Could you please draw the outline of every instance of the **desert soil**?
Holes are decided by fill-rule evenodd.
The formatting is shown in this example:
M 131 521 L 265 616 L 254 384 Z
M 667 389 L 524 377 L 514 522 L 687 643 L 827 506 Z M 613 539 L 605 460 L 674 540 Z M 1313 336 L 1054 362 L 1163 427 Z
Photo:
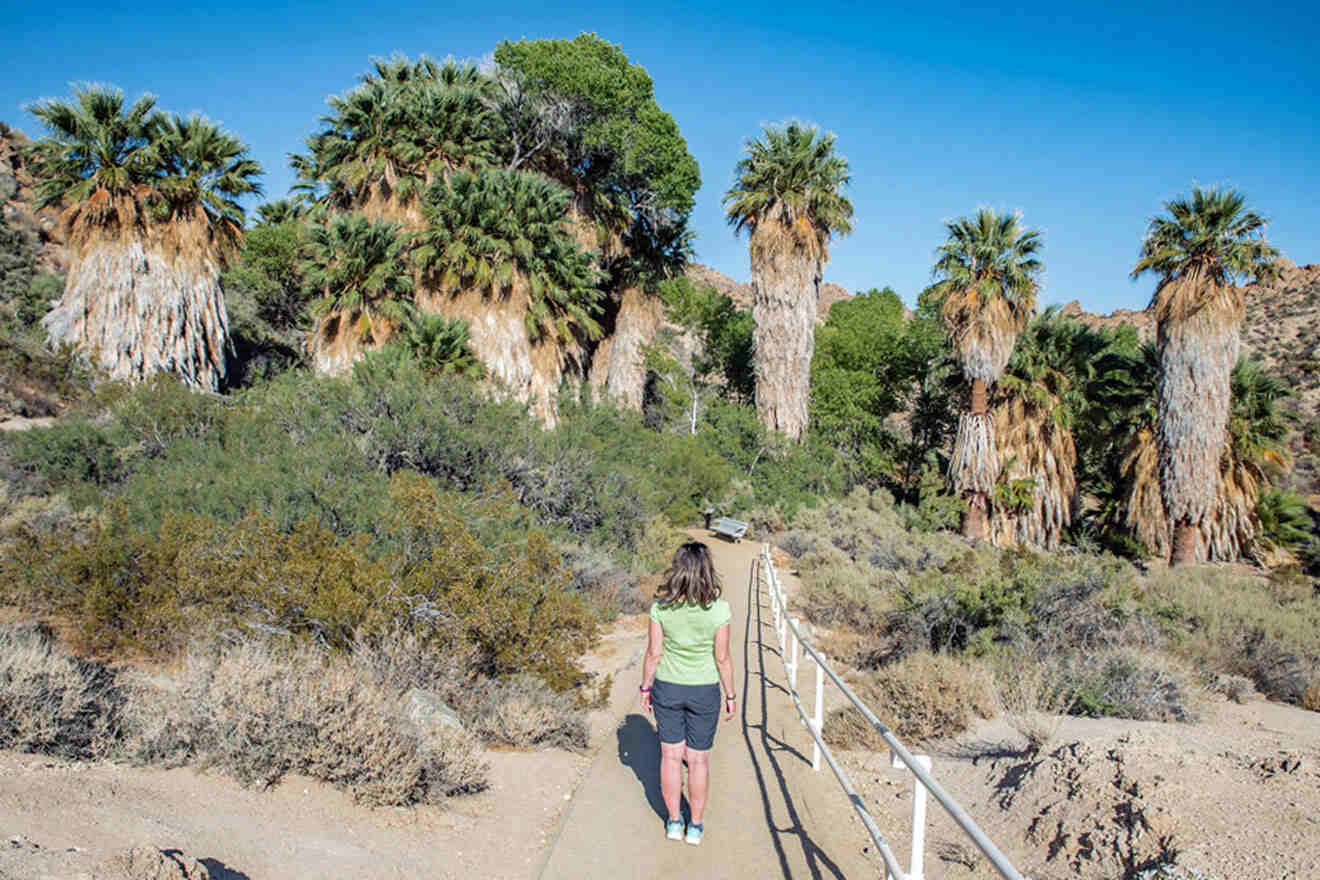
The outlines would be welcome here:
M 592 753 L 491 751 L 491 789 L 437 808 L 373 809 L 355 805 L 348 795 L 312 780 L 290 777 L 268 790 L 247 789 L 217 774 L 59 761 L 36 755 L 0 752 L 0 879 L 124 877 L 115 860 L 144 845 L 197 858 L 213 878 L 610 878 L 678 876 L 730 878 L 883 877 L 875 850 L 829 770 L 810 771 L 811 741 L 787 694 L 766 601 L 749 590 L 749 569 L 759 545 L 709 539 L 734 612 L 734 656 L 742 704 L 734 721 L 721 725 L 713 756 L 706 840 L 699 849 L 663 840 L 657 771 L 658 747 L 651 721 L 640 712 L 636 691 L 646 618 L 622 618 L 590 661 L 591 669 L 616 674 L 609 707 L 592 714 Z M 1170 857 L 1217 880 L 1315 880 L 1320 870 L 1320 715 L 1255 699 L 1243 705 L 1209 702 L 1199 723 L 1167 724 L 1060 718 L 1052 743 L 1038 756 L 1025 754 L 1021 736 L 999 719 L 946 742 L 927 745 L 937 777 L 1023 873 L 1036 879 L 1130 877 Z M 887 754 L 847 752 L 840 759 L 902 862 L 908 861 L 913 779 L 889 767 Z M 934 880 L 996 875 L 937 804 L 930 803 L 925 876 Z M 808 663 L 798 683 L 809 706 L 814 686 Z M 839 704 L 838 691 L 829 689 L 826 708 Z

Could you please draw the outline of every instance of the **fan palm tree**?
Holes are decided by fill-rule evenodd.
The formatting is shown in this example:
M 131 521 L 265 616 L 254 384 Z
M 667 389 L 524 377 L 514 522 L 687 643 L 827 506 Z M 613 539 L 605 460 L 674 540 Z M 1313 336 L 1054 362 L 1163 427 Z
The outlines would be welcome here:
M 438 375 L 453 375 L 479 377 L 485 372 L 482 365 L 474 356 L 469 345 L 469 326 L 466 321 L 449 319 L 441 315 L 417 313 L 405 328 L 401 341 L 427 372 Z
M 1029 495 L 1018 509 L 1003 509 L 993 504 L 988 528 L 992 540 L 1000 545 L 1056 549 L 1078 507 L 1077 451 L 1072 427 L 1086 405 L 1086 390 L 1097 360 L 1110 344 L 1109 338 L 1075 321 L 1059 316 L 1055 306 L 1033 319 L 1019 337 L 1006 370 L 996 385 L 991 400 L 998 459 L 1003 463 L 998 481 L 1031 486 Z
M 737 233 L 749 233 L 751 277 L 754 296 L 756 407 L 765 427 L 799 441 L 807 427 L 810 372 L 820 285 L 831 238 L 852 232 L 853 205 L 841 192 L 850 180 L 847 161 L 835 153 L 835 136 L 793 121 L 783 126 L 766 126 L 762 137 L 747 141 L 747 155 L 736 164 L 734 184 L 723 197 L 727 220 Z
M 229 344 L 227 316 L 219 280 L 220 270 L 241 236 L 244 214 L 236 198 L 260 191 L 255 181 L 261 170 L 240 141 L 203 117 L 170 118 L 155 109 L 155 98 L 146 95 L 128 105 L 121 91 L 103 86 L 77 87 L 72 100 L 45 100 L 28 108 L 47 128 L 47 135 L 32 147 L 40 207 L 60 206 L 70 245 L 70 268 L 62 297 L 43 322 L 52 344 L 71 343 L 114 378 L 136 381 L 157 372 L 172 372 L 191 385 L 216 390 L 225 374 Z
M 320 321 L 310 343 L 317 368 L 325 372 L 340 373 L 361 355 L 362 345 L 380 346 L 388 340 L 396 328 L 412 315 L 411 298 L 414 287 L 406 252 L 407 243 L 396 223 L 369 219 L 361 214 L 336 215 L 327 225 L 313 227 L 308 233 L 308 255 L 303 264 L 303 275 L 309 288 L 321 291 L 321 298 L 312 304 L 312 312 Z
M 1231 374 L 1230 417 L 1218 447 L 1216 494 L 1195 535 L 1195 557 L 1211 561 L 1236 561 L 1244 557 L 1260 558 L 1264 550 L 1258 520 L 1259 499 L 1288 467 L 1287 437 L 1292 416 L 1279 405 L 1291 392 L 1256 362 L 1241 358 Z M 1125 375 L 1134 377 L 1128 419 L 1126 453 L 1120 465 L 1121 513 L 1114 519 L 1156 555 L 1169 556 L 1173 539 L 1160 488 L 1157 393 L 1159 362 L 1155 346 L 1147 344 L 1127 371 L 1118 371 L 1117 385 L 1128 385 Z M 1104 400 L 1122 408 L 1125 395 L 1117 393 Z
M 988 409 L 988 390 L 1000 378 L 1011 356 L 1018 334 L 1025 328 L 1034 310 L 1041 264 L 1037 258 L 1041 245 L 1039 232 L 1023 228 L 1018 215 L 1000 215 L 989 209 L 980 209 L 973 218 L 960 218 L 946 224 L 948 239 L 938 250 L 934 269 L 938 293 L 942 297 L 941 316 L 965 376 L 971 380 L 971 408 L 960 417 L 951 466 L 955 488 L 964 495 L 968 506 L 963 523 L 964 536 L 983 538 L 990 496 L 999 478 L 1000 469 L 993 421 Z
M 1277 274 L 1278 251 L 1263 241 L 1264 220 L 1246 207 L 1245 198 L 1234 190 L 1197 189 L 1188 197 L 1164 203 L 1168 216 L 1155 217 L 1149 224 L 1132 277 L 1154 272 L 1160 279 L 1150 306 L 1155 313 L 1159 362 L 1157 438 L 1161 495 L 1165 511 L 1172 524 L 1171 565 L 1197 561 L 1198 532 L 1217 501 L 1223 440 L 1229 417 L 1230 377 L 1239 355 L 1241 322 L 1245 311 L 1244 293 L 1237 283 L 1241 279 L 1265 280 Z
M 488 105 L 491 82 L 473 66 L 447 62 L 440 64 L 425 57 L 415 62 L 398 55 L 389 61 L 377 61 L 354 90 L 329 100 L 332 112 L 321 118 L 327 127 L 307 140 L 308 153 L 290 156 L 303 190 L 323 189 L 321 200 L 330 207 L 345 210 L 361 210 L 374 217 L 420 224 L 419 200 L 429 184 L 459 168 L 482 168 L 493 159 L 495 115 Z
M 601 295 L 590 255 L 584 252 L 567 229 L 566 212 L 572 196 L 563 187 L 536 174 L 498 169 L 478 174 L 458 171 L 446 184 L 435 184 L 428 193 L 425 209 L 428 225 L 415 256 L 427 277 L 441 292 L 452 296 L 464 291 L 477 291 L 488 297 L 507 298 L 519 287 L 530 299 L 525 318 L 528 337 L 537 342 L 550 330 L 563 339 L 579 333 L 591 339 L 599 338 L 602 331 L 594 317 Z
M 566 375 L 584 377 L 585 342 L 601 338 L 602 329 L 597 320 L 602 295 L 591 254 L 583 250 L 570 231 L 567 210 L 572 195 L 561 186 L 537 174 L 496 169 L 478 173 L 460 171 L 429 188 L 424 208 L 427 223 L 414 256 L 429 294 L 439 299 L 423 305 L 465 319 L 481 331 L 472 335 L 472 348 L 494 378 L 516 399 L 529 403 L 548 427 L 556 423 L 559 388 Z

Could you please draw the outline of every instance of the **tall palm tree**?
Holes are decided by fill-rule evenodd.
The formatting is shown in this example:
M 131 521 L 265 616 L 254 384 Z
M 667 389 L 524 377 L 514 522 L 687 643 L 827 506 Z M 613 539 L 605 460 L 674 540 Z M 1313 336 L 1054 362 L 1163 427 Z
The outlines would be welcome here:
M 1052 307 L 1033 319 L 1018 339 L 1011 358 L 991 397 L 998 460 L 1002 463 L 999 481 L 1017 482 L 1030 486 L 1030 494 L 1020 509 L 1004 509 L 993 503 L 988 527 L 991 539 L 1001 545 L 1056 549 L 1078 507 L 1077 451 L 1072 426 L 1086 406 L 1086 389 L 1094 370 L 1094 363 L 1109 346 L 1110 339 L 1079 323 L 1059 316 L 1057 307 Z
M 817 127 L 791 122 L 783 126 L 767 125 L 761 137 L 747 141 L 747 155 L 736 164 L 734 184 L 723 197 L 727 219 L 737 233 L 749 233 L 751 280 L 754 294 L 756 401 L 759 416 L 767 428 L 799 440 L 807 427 L 810 372 L 820 286 L 830 239 L 852 231 L 853 206 L 841 191 L 850 180 L 847 161 L 835 153 L 835 135 L 818 132 Z
M 1150 306 L 1155 312 L 1160 367 L 1156 429 L 1162 502 L 1172 525 L 1171 565 L 1198 561 L 1198 531 L 1213 508 L 1218 494 L 1222 446 L 1229 415 L 1230 377 L 1240 349 L 1240 326 L 1245 310 L 1244 293 L 1236 283 L 1245 278 L 1261 281 L 1276 276 L 1278 252 L 1263 240 L 1264 219 L 1247 208 L 1245 198 L 1237 191 L 1194 188 L 1191 197 L 1165 202 L 1167 214 L 1150 221 L 1132 277 L 1154 272 L 1160 279 Z
M 76 87 L 72 100 L 45 100 L 28 108 L 47 128 L 47 135 L 32 147 L 40 207 L 59 206 L 69 234 L 70 266 L 63 296 L 42 322 L 52 343 L 71 343 L 114 378 L 136 381 L 157 372 L 172 372 L 191 385 L 216 390 L 225 374 L 229 341 L 227 316 L 219 280 L 220 270 L 240 237 L 245 215 L 236 198 L 260 191 L 255 181 L 261 170 L 240 141 L 203 117 L 170 118 L 156 110 L 154 97 L 147 95 L 128 105 L 119 90 L 101 86 Z
M 378 347 L 388 341 L 397 327 L 410 318 L 414 281 L 407 262 L 406 241 L 397 224 L 371 220 L 360 214 L 336 215 L 328 224 L 314 226 L 308 234 L 308 256 L 302 266 L 307 285 L 323 294 L 311 307 L 319 322 L 309 344 L 318 370 L 341 374 L 361 355 L 363 345 Z
M 954 487 L 965 496 L 968 507 L 963 523 L 964 536 L 984 538 L 989 502 L 1000 472 L 993 420 L 988 409 L 988 390 L 1000 378 L 1011 356 L 1018 335 L 1026 326 L 1035 308 L 1039 276 L 1043 267 L 1037 256 L 1042 245 L 1039 232 L 1023 228 L 1018 215 L 1000 215 L 984 207 L 972 218 L 960 218 L 946 224 L 948 239 L 938 248 L 934 274 L 942 301 L 941 316 L 964 374 L 971 382 L 971 407 L 960 418 L 951 465 Z

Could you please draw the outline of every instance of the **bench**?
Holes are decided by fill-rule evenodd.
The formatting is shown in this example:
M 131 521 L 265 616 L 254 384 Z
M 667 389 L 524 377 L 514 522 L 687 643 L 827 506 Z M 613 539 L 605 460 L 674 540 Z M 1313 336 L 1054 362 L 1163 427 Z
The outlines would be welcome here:
M 736 543 L 744 536 L 748 528 L 748 523 L 727 517 L 720 517 L 714 521 L 711 527 L 716 534 L 724 535 Z

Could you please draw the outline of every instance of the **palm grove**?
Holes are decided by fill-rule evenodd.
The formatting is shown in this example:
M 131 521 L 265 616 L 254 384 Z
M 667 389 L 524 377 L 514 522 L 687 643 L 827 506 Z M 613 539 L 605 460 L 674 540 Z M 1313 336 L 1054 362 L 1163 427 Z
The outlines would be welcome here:
M 664 432 L 745 432 L 753 408 L 763 440 L 745 467 L 812 459 L 802 478 L 829 489 L 885 486 L 941 527 L 960 520 L 964 535 L 1008 546 L 1052 548 L 1067 540 L 1189 561 L 1267 557 L 1303 536 L 1297 497 L 1272 487 L 1287 467 L 1285 390 L 1256 365 L 1238 359 L 1244 281 L 1270 278 L 1277 253 L 1262 239 L 1263 222 L 1236 192 L 1197 189 L 1152 220 L 1133 273 L 1155 275 L 1156 344 L 1144 347 L 1132 332 L 1097 331 L 1036 308 L 1043 240 L 1019 218 L 985 209 L 947 223 L 929 287 L 911 316 L 890 290 L 835 305 L 822 324 L 816 310 L 830 243 L 853 229 L 848 166 L 831 135 L 797 122 L 769 126 L 748 141 L 723 202 L 734 233 L 747 232 L 754 302 L 751 317 L 683 277 L 692 251 L 688 219 L 701 176 L 676 123 L 655 101 L 651 79 L 617 47 L 585 33 L 573 40 L 500 43 L 490 67 L 400 57 L 375 62 L 355 87 L 335 99 L 293 163 L 300 183 L 293 197 L 263 204 L 250 227 L 237 199 L 258 193 L 259 168 L 238 139 L 209 120 L 161 114 L 150 97 L 129 103 L 115 90 L 91 86 L 31 108 L 48 132 L 31 150 L 42 204 L 59 208 L 71 248 L 63 293 L 40 322 L 51 344 L 69 343 L 112 378 L 136 381 L 163 371 L 209 391 L 250 384 L 301 362 L 330 375 L 377 356 L 413 359 L 428 371 L 472 377 L 492 393 L 522 402 L 552 427 L 565 395 L 643 410 L 650 428 Z

